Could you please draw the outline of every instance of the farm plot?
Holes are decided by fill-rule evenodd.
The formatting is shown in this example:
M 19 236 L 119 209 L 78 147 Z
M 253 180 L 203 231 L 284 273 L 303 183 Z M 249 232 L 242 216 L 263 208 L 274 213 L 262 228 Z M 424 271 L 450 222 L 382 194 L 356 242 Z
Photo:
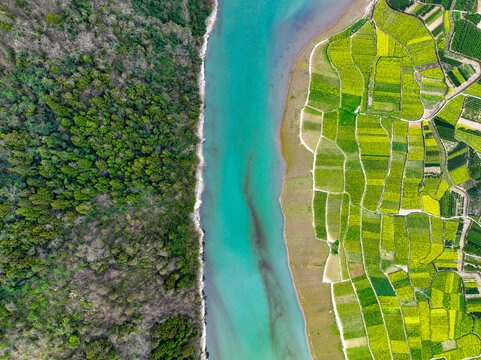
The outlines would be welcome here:
M 326 204 L 326 208 L 330 210 L 326 212 L 326 218 L 327 240 L 330 242 L 339 242 L 340 238 L 341 224 L 341 214 L 343 202 L 343 194 L 328 194 Z
M 434 264 L 437 269 L 450 270 L 456 270 L 458 267 L 459 257 L 459 253 L 456 249 L 449 247 L 445 247 L 442 253 L 435 259 Z M 446 226 L 446 233 L 445 244 L 449 244 L 449 240 L 450 238 L 447 233 L 448 226 Z
M 406 216 L 396 216 L 393 218 L 394 224 L 394 230 L 395 238 L 394 236 L 395 254 L 395 265 L 404 266 L 408 267 L 409 261 L 409 247 L 410 247 L 406 224 Z
M 350 281 L 333 283 L 333 294 L 337 320 L 340 325 L 341 334 L 344 344 L 344 349 L 347 359 L 371 359 L 372 357 L 368 345 L 368 340 L 363 318 L 356 294 Z
M 398 270 L 387 274 L 396 292 L 398 298 L 402 306 L 406 306 L 415 304 L 414 291 L 411 285 L 410 280 L 407 273 L 403 270 Z
M 455 31 L 453 39 L 451 43 L 451 49 L 462 54 L 475 59 L 481 59 L 481 48 L 479 45 L 481 42 L 481 30 L 477 28 L 474 24 L 467 20 L 459 19 L 455 24 Z
M 345 189 L 350 196 L 352 203 L 356 204 L 360 204 L 364 193 L 365 183 L 365 177 L 360 160 L 359 147 L 356 138 L 356 119 L 354 115 L 344 111 L 340 111 L 337 138 L 337 144 L 346 156 L 345 171 L 346 184 Z
M 429 288 L 432 280 L 426 265 L 421 261 L 427 257 L 430 251 L 431 244 L 430 233 L 430 220 L 428 215 L 423 213 L 412 213 L 407 216 L 406 226 L 407 226 L 410 245 L 409 250 L 409 272 L 412 285 L 417 288 Z
M 344 239 L 345 239 L 349 223 L 350 211 L 350 199 L 348 194 L 344 193 L 343 196 L 340 223 L 340 232 L 339 241 L 338 241 L 331 245 L 331 253 L 337 253 L 339 256 L 339 263 L 340 275 L 342 280 L 349 280 L 349 274 L 348 263 L 344 245 Z
M 445 96 L 447 92 L 447 87 L 444 81 L 440 81 L 434 80 L 427 78 L 423 78 L 422 86 L 421 91 L 421 100 L 425 108 L 431 109 L 439 105 L 440 102 L 443 101 Z
M 444 356 L 449 359 L 462 359 L 466 357 L 479 355 L 481 349 L 479 341 L 471 343 L 461 340 L 475 334 L 470 334 L 473 329 L 474 319 L 468 316 L 465 312 L 465 300 L 462 283 L 462 279 L 457 273 L 441 271 L 436 276 L 433 282 L 430 299 L 431 303 L 432 311 L 437 313 L 445 311 L 448 317 L 448 321 L 444 320 L 438 322 L 431 325 L 433 334 L 437 331 L 436 335 L 433 339 L 433 350 L 434 356 Z M 452 343 L 448 346 L 448 341 Z
M 469 78 L 469 76 L 463 72 L 461 72 L 462 67 L 459 67 L 454 69 L 447 72 L 447 76 L 451 83 L 454 87 L 458 87 L 465 83 Z
M 313 210 L 315 233 L 316 237 L 321 240 L 327 240 L 326 217 L 326 209 L 327 199 L 328 193 L 321 191 L 315 191 L 313 199 Z
M 448 74 L 451 71 L 461 66 L 462 66 L 462 62 L 458 61 L 460 57 L 446 49 L 446 45 L 444 41 L 438 48 L 438 53 L 442 68 L 447 75 L 448 75 L 445 80 L 454 88 L 457 87 L 452 82 L 452 80 Z
M 439 204 L 437 204 L 437 211 L 428 211 L 425 206 L 426 200 L 426 196 L 439 200 L 436 196 L 436 194 L 441 182 L 441 168 L 440 163 L 442 156 L 432 130 L 430 122 L 423 121 L 423 129 L 425 149 L 424 172 L 424 178 L 421 190 L 423 202 L 423 210 L 431 213 L 435 215 L 439 215 Z
M 369 346 L 375 359 L 391 359 L 390 345 L 380 306 L 375 293 L 367 277 L 364 275 L 353 280 L 354 287 L 360 302 L 369 339 Z
M 441 200 L 446 193 L 449 189 L 449 185 L 447 181 L 443 178 L 440 183 L 438 188 L 434 196 L 437 199 Z M 442 210 L 442 205 L 441 208 Z
M 354 65 L 354 61 L 351 54 L 351 38 L 346 33 L 342 33 L 331 38 L 330 43 L 328 48 L 329 58 L 333 66 L 338 69 L 344 66 Z
M 481 227 L 466 215 L 480 217 L 474 210 L 473 196 L 477 196 L 481 177 L 476 160 L 470 154 L 481 150 L 481 83 L 476 83 L 461 92 L 459 88 L 475 75 L 475 68 L 448 50 L 450 37 L 453 32 L 450 22 L 470 18 L 465 14 L 448 14 L 443 8 L 449 9 L 456 3 L 446 0 L 439 4 L 412 4 L 404 7 L 412 16 L 394 10 L 383 0 L 379 0 L 370 19 L 363 19 L 317 48 L 312 57 L 310 94 L 303 112 L 301 135 L 305 146 L 315 153 L 314 168 L 313 221 L 316 237 L 329 243 L 330 254 L 324 279 L 332 283 L 332 294 L 346 359 L 432 359 L 441 357 L 456 360 L 481 354 L 481 277 Z M 467 200 L 468 210 L 463 207 Z
M 377 57 L 389 57 L 391 56 L 403 58 L 408 58 L 408 54 L 402 45 L 398 41 L 388 34 L 383 32 L 376 28 L 376 41 Z
M 415 78 L 414 73 L 414 69 L 410 58 L 404 57 L 402 67 L 402 87 L 401 110 L 401 118 L 408 120 L 418 120 L 423 115 L 424 109 L 423 104 L 420 98 L 420 87 Z
M 394 360 L 406 360 L 410 359 L 410 354 L 404 327 L 404 323 L 401 311 L 400 311 L 397 299 L 395 296 L 390 296 L 381 298 L 382 308 L 390 343 L 392 354 Z
M 467 94 L 479 97 L 481 97 L 481 84 L 478 79 L 478 82 L 475 83 L 466 89 L 464 92 Z
M 312 73 L 310 79 L 308 105 L 315 109 L 323 111 L 329 111 L 338 109 L 340 105 L 340 82 L 338 74 L 332 66 L 327 55 L 327 49 L 328 43 L 318 46 L 312 57 L 311 66 Z
M 391 126 L 392 130 L 391 153 L 391 160 L 389 173 L 384 186 L 383 196 L 379 211 L 383 213 L 398 213 L 400 206 L 402 187 L 402 181 L 408 146 L 407 142 L 408 126 L 407 122 L 397 120 L 393 120 Z
M 346 66 L 338 69 L 341 80 L 342 87 L 341 88 L 341 105 L 342 109 L 353 112 L 357 110 L 361 104 L 362 97 L 364 92 L 363 82 L 363 78 L 360 72 L 356 66 Z
M 365 208 L 373 211 L 377 209 L 382 193 L 384 182 L 387 175 L 390 157 L 390 140 L 385 130 L 380 125 L 379 117 L 362 114 L 358 116 L 357 127 L 357 136 L 361 152 L 361 160 L 366 177 L 366 191 L 362 203 Z
M 419 191 L 420 185 L 423 178 L 424 160 L 424 144 L 421 123 L 409 123 L 408 142 L 408 155 L 406 163 L 403 181 L 403 193 L 401 205 L 402 209 L 422 209 L 421 198 Z
M 348 227 L 343 242 L 344 247 L 346 254 L 346 259 L 349 265 L 356 264 L 363 264 L 362 251 L 360 239 L 361 233 L 361 210 L 359 206 L 355 205 L 350 205 L 350 211 Z M 356 274 L 352 273 L 350 277 L 356 277 Z
M 436 199 L 431 196 L 426 194 L 422 194 L 421 198 L 422 200 L 422 205 L 423 211 L 430 214 L 440 216 L 441 214 L 441 209 L 440 202 Z
M 466 311 L 471 314 L 481 314 L 481 298 L 479 297 L 473 297 L 467 299 L 466 307 Z
M 476 11 L 476 9 L 475 7 L 477 2 L 475 1 L 477 0 L 456 0 L 454 10 L 466 11 L 469 12 Z
M 371 278 L 372 282 L 377 294 L 381 308 L 390 344 L 393 359 L 410 359 L 409 347 L 407 341 L 402 314 L 398 299 L 394 291 L 392 286 L 387 278 Z
M 461 122 L 461 121 L 456 124 L 455 131 L 455 138 L 458 140 L 468 144 L 474 149 L 479 152 L 481 152 L 481 131 L 473 128 L 479 126 L 471 123 Z
M 445 140 L 452 141 L 456 141 L 454 137 L 455 126 L 463 110 L 464 98 L 466 97 L 463 95 L 459 95 L 448 102 L 438 114 L 433 119 L 438 131 L 441 138 Z
M 481 256 L 481 228 L 477 223 L 473 223 L 471 226 L 467 235 L 466 244 L 464 250 L 466 254 L 469 254 L 477 256 Z
M 423 339 L 422 334 L 420 308 L 419 303 L 414 306 L 406 306 L 402 307 L 403 316 L 408 336 L 408 341 L 411 355 L 413 359 L 425 359 L 426 357 L 424 354 L 428 348 L 425 343 L 426 340 L 429 341 L 429 339 Z
M 402 58 L 396 57 L 380 57 L 377 61 L 375 68 L 375 77 L 372 112 L 377 113 L 387 113 L 398 112 L 400 109 L 401 95 L 401 80 Z
M 463 270 L 467 273 L 474 273 L 480 271 L 481 267 L 481 258 L 464 252 L 463 265 Z M 476 289 L 466 287 L 466 294 L 470 294 L 481 295 L 481 290 L 476 284 Z
M 316 152 L 316 159 L 314 172 L 315 188 L 323 191 L 341 193 L 344 191 L 344 172 L 343 168 L 344 162 L 344 156 L 334 142 L 324 137 L 321 137 Z
M 453 272 L 439 271 L 435 277 L 432 284 L 430 300 L 431 304 L 431 308 L 443 308 L 449 311 L 454 311 L 463 310 L 464 306 L 464 296 L 462 293 L 462 278 L 457 274 Z M 452 339 L 454 336 L 454 329 L 451 329 L 448 334 Z
M 393 358 L 398 359 L 409 358 L 409 349 L 406 340 L 399 301 L 388 277 L 381 271 L 379 266 L 381 259 L 380 248 L 381 216 L 372 213 L 367 211 L 363 211 L 362 216 L 362 243 L 364 259 L 364 265 L 371 284 L 379 303 L 389 339 Z
M 413 61 L 415 67 L 419 68 L 424 66 L 439 63 L 436 54 L 434 41 L 429 31 L 419 19 L 396 11 L 389 7 L 385 1 L 379 1 L 374 12 L 374 19 L 380 30 L 392 36 L 403 45 L 406 47 Z
M 447 247 L 451 247 L 451 248 L 459 246 L 460 238 L 461 233 L 464 225 L 463 221 L 459 219 L 451 219 L 445 221 L 445 246 Z
M 442 67 L 437 66 L 436 67 L 430 68 L 421 72 L 424 78 L 436 79 L 440 80 L 444 80 L 444 74 L 441 68 Z
M 465 290 L 465 294 L 468 295 L 478 295 L 480 294 L 478 286 L 478 274 L 472 276 L 468 274 L 464 274 L 463 276 L 462 274 Z M 470 297 L 465 300 L 469 301 Z M 475 296 L 470 298 L 475 299 Z
M 481 99 L 469 96 L 465 100 L 464 110 L 455 127 L 455 139 L 462 141 L 468 144 L 477 151 L 481 153 Z
M 443 196 L 439 200 L 441 216 L 447 218 L 459 215 L 460 212 L 462 212 L 458 205 L 459 201 L 459 194 L 451 190 L 445 192 Z M 444 183 L 442 181 L 441 185 Z
M 382 215 L 382 221 L 381 244 L 380 248 L 381 258 L 381 270 L 386 273 L 389 269 L 393 268 L 394 264 L 395 253 L 394 232 L 394 226 L 393 217 L 389 215 Z
M 419 263 L 424 264 L 430 264 L 439 257 L 442 253 L 444 249 L 444 221 L 438 217 L 432 216 L 430 218 L 430 227 L 431 225 L 430 234 L 431 242 L 429 252 L 425 257 L 419 260 Z
M 372 24 L 369 20 L 357 33 L 352 36 L 351 45 L 352 56 L 355 63 L 363 76 L 364 91 L 361 108 L 362 113 L 367 111 L 367 101 L 368 97 L 367 95 L 371 73 L 371 68 L 372 62 L 376 53 L 376 41 L 374 35 L 374 29 Z
M 457 146 L 448 152 L 448 167 L 449 173 L 452 179 L 456 185 L 461 184 L 470 179 L 470 175 L 469 174 L 466 166 L 468 153 L 468 147 L 463 143 L 458 143 Z
M 466 359 L 474 357 L 480 355 L 481 345 L 481 341 L 477 335 L 473 334 L 468 334 L 455 340 L 452 345 L 448 346 L 449 345 L 443 346 L 444 343 L 434 348 L 435 352 L 435 356 L 439 358 L 443 357 L 449 360 L 453 360 Z M 437 352 L 437 351 L 446 349 L 450 349 L 451 350 Z
M 361 239 L 365 269 L 369 277 L 377 276 L 378 277 L 384 277 L 379 267 L 381 259 L 380 254 L 381 215 L 363 210 L 362 216 Z
M 425 15 L 423 17 L 424 20 L 427 25 L 428 30 L 434 30 L 435 26 L 438 24 L 442 24 L 444 16 L 444 12 L 442 7 L 433 7 L 433 9 Z
M 322 112 L 309 107 L 304 107 L 301 115 L 303 120 L 302 125 L 302 131 L 301 133 L 302 139 L 308 148 L 311 152 L 315 152 L 320 135 L 322 130 L 323 114 Z
M 481 99 L 475 97 L 469 96 L 468 95 L 465 99 L 464 108 L 461 117 L 468 120 L 479 123 L 481 124 Z
M 322 136 L 327 139 L 333 142 L 335 142 L 336 141 L 338 126 L 337 127 L 338 122 L 339 110 L 327 112 L 326 111 L 323 115 L 322 126 Z

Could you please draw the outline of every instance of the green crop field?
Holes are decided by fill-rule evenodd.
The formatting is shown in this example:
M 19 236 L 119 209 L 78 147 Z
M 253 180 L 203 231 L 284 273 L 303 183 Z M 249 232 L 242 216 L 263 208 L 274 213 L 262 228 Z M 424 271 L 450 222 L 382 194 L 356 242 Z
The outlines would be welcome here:
M 317 239 L 328 243 L 339 264 L 339 280 L 331 280 L 332 296 L 344 352 L 347 359 L 462 359 L 481 356 L 481 195 L 481 82 L 476 81 L 481 75 L 481 66 L 472 64 L 481 48 L 481 42 L 476 43 L 477 30 L 464 22 L 481 21 L 481 14 L 467 14 L 475 8 L 473 1 L 455 2 L 447 1 L 409 6 L 407 2 L 379 0 L 371 15 L 316 47 L 311 59 L 310 95 L 303 110 L 301 134 L 305 146 L 315 154 L 314 168 L 313 222 Z
M 389 113 L 395 110 L 400 110 L 401 96 L 401 80 L 402 58 L 394 57 L 380 57 L 377 61 L 375 68 L 375 79 L 373 99 L 373 112 L 385 113 Z

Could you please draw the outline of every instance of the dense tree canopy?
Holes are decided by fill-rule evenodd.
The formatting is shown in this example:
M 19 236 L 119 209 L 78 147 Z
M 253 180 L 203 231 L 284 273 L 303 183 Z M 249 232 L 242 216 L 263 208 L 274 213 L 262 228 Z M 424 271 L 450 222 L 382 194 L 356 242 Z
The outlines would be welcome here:
M 64 358 L 111 359 L 150 358 L 152 349 L 149 332 L 154 324 L 181 315 L 185 330 L 179 343 L 187 357 L 198 354 L 198 335 L 200 299 L 196 289 L 198 266 L 198 238 L 190 217 L 194 204 L 197 135 L 196 130 L 201 105 L 197 81 L 201 63 L 199 52 L 210 8 L 208 0 L 152 0 L 112 1 L 69 0 L 52 2 L 8 0 L 0 8 L 0 215 L 0 356 Z

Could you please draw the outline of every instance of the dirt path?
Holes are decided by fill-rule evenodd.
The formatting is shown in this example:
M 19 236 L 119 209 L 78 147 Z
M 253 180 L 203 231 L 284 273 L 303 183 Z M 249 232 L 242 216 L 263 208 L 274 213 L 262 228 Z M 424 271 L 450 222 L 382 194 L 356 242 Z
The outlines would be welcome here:
M 478 131 L 481 131 L 481 125 L 480 123 L 465 119 L 466 118 L 459 118 L 458 123 L 458 124 L 466 126 Z

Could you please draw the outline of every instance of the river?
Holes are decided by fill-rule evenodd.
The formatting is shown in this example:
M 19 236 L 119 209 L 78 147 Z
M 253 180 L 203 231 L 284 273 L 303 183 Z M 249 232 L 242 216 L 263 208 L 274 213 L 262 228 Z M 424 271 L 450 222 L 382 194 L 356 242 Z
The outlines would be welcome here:
M 204 154 L 207 167 L 203 174 L 205 185 L 200 216 L 205 235 L 205 292 L 207 299 L 207 350 L 211 360 L 257 360 L 310 359 L 302 313 L 299 307 L 288 264 L 283 234 L 283 218 L 279 203 L 284 167 L 279 149 L 279 131 L 291 67 L 300 51 L 311 39 L 338 18 L 352 1 L 346 0 L 220 0 L 216 25 L 209 41 L 206 60 L 206 87 L 204 137 Z

